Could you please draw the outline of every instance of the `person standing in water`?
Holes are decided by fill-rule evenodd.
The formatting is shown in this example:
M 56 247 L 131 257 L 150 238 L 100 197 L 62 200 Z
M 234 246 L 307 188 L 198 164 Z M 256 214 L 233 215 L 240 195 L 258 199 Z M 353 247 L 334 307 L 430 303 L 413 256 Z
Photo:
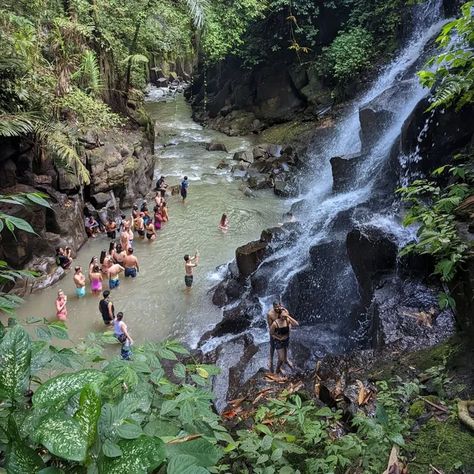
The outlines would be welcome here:
M 99 295 L 102 290 L 102 286 L 103 276 L 98 265 L 96 265 L 92 268 L 92 272 L 89 275 L 90 282 L 91 286 L 91 291 L 93 295 Z
M 117 263 L 113 263 L 108 269 L 109 289 L 111 289 L 118 288 L 120 284 L 120 279 L 119 277 L 120 273 L 124 271 L 124 267 Z
M 194 257 L 190 257 L 188 253 L 184 256 L 185 266 L 185 276 L 184 278 L 186 287 L 189 289 L 192 287 L 193 283 L 193 269 L 198 266 L 199 260 L 199 254 L 197 250 L 196 251 Z
M 121 357 L 125 360 L 129 360 L 131 355 L 131 345 L 133 344 L 133 340 L 130 336 L 128 332 L 128 328 L 123 319 L 123 313 L 119 312 L 114 322 L 114 335 L 122 345 L 121 352 Z
M 169 221 L 169 215 L 166 201 L 163 201 L 161 207 L 161 212 L 162 218 L 165 223 Z
M 129 248 L 127 251 L 127 255 L 124 259 L 125 275 L 125 277 L 130 277 L 134 278 L 136 277 L 138 272 L 139 272 L 139 267 L 138 260 L 133 254 L 133 248 Z
M 187 192 L 189 184 L 187 175 L 186 177 L 185 175 L 180 185 L 180 193 L 183 201 L 184 203 L 187 197 Z
M 103 292 L 103 299 L 99 303 L 99 310 L 101 314 L 104 324 L 108 326 L 115 318 L 114 307 L 113 303 L 109 300 L 110 293 L 109 289 Z
M 288 359 L 288 352 L 290 332 L 290 327 L 298 326 L 298 322 L 290 316 L 286 310 L 281 305 L 275 310 L 277 317 L 271 325 L 270 328 L 270 335 L 274 340 L 274 346 L 277 351 L 278 356 L 278 360 L 276 368 L 276 374 L 282 374 L 282 366 L 285 364 L 292 369 L 294 368 L 292 363 Z
M 226 232 L 229 230 L 229 221 L 226 214 L 224 213 L 221 218 L 218 228 L 225 233 Z
M 85 277 L 80 266 L 76 266 L 78 267 L 75 267 L 75 273 L 73 279 L 74 283 L 76 287 L 76 295 L 80 298 L 85 296 L 86 295 L 85 284 Z
M 56 314 L 57 318 L 61 321 L 63 321 L 67 320 L 67 297 L 64 293 L 62 289 L 58 290 L 58 295 L 55 303 L 56 307 Z

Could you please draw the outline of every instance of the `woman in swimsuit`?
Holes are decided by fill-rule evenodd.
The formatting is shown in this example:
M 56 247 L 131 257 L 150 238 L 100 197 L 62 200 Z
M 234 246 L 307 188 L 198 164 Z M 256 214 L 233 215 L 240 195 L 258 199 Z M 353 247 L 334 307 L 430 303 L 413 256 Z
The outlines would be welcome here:
M 91 290 L 92 294 L 96 295 L 100 295 L 100 294 L 102 290 L 102 286 L 103 276 L 98 265 L 96 265 L 93 269 L 89 276 L 91 285 Z
M 229 229 L 229 221 L 226 214 L 224 213 L 221 218 L 218 228 L 224 232 L 227 232 Z
M 109 269 L 113 264 L 114 263 L 112 259 L 107 253 L 104 249 L 101 253 L 100 257 L 101 269 L 102 274 L 107 277 L 108 275 L 108 271 Z
M 277 350 L 278 358 L 276 369 L 276 373 L 282 373 L 282 365 L 287 364 L 292 370 L 293 364 L 288 359 L 288 348 L 289 344 L 290 328 L 299 324 L 291 316 L 280 307 L 276 312 L 278 315 L 277 319 L 274 321 L 270 328 L 270 334 L 274 341 L 275 349 Z
M 122 244 L 118 244 L 115 249 L 113 254 L 113 258 L 115 263 L 122 264 L 126 255 L 126 253 L 123 249 L 121 245 Z
M 57 318 L 61 321 L 65 321 L 67 318 L 67 313 L 68 315 L 66 304 L 67 306 L 67 297 L 61 289 L 58 291 L 58 295 L 55 303 L 56 305 L 56 314 Z
M 95 255 L 91 260 L 89 264 L 88 272 L 89 276 L 92 272 L 94 267 L 99 264 L 98 258 Z
M 143 213 L 139 213 L 141 214 L 134 220 L 134 227 L 137 232 L 139 236 L 142 240 L 145 236 L 145 226 L 143 217 Z
M 163 217 L 159 206 L 155 206 L 154 212 L 155 210 L 154 217 L 154 226 L 155 230 L 159 230 L 161 229 L 161 225 L 163 221 Z
M 153 222 L 150 221 L 147 225 L 146 228 L 146 238 L 149 240 L 147 241 L 152 241 L 156 239 L 156 233 Z
M 163 202 L 161 206 L 161 211 L 163 222 L 165 222 L 165 223 L 169 221 L 169 218 L 168 209 L 165 201 L 163 199 Z

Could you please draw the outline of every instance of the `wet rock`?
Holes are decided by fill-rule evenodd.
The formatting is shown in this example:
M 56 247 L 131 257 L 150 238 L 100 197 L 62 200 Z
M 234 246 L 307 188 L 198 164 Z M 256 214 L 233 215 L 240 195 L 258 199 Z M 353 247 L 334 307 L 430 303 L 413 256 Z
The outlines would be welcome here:
M 382 275 L 389 273 L 395 269 L 398 250 L 395 237 L 375 227 L 364 227 L 362 228 L 355 228 L 348 233 L 346 241 L 348 254 L 352 268 L 356 276 L 359 285 L 362 303 L 367 306 L 371 301 L 374 289 Z
M 394 106 L 394 100 L 400 101 L 404 101 L 408 100 L 414 88 L 418 87 L 417 81 L 411 80 L 407 81 L 400 81 L 394 86 L 386 90 L 359 109 L 359 119 L 361 127 L 360 134 L 362 152 L 364 152 L 372 147 L 383 135 L 387 127 L 394 119 L 395 115 L 392 110 Z
M 371 322 L 371 331 L 375 348 L 389 345 L 400 350 L 416 350 L 420 348 L 435 345 L 450 336 L 455 330 L 453 316 L 451 310 L 440 310 L 438 303 L 439 288 L 433 288 L 416 281 L 402 280 L 396 277 L 385 279 L 381 286 L 375 290 L 372 302 L 368 312 Z
M 111 199 L 112 198 L 111 193 L 113 194 L 113 192 L 108 192 L 110 193 L 98 193 L 94 195 L 91 196 L 91 201 L 97 209 L 99 209 L 105 206 Z
M 241 179 L 245 179 L 247 176 L 247 171 L 245 168 L 238 166 L 233 166 L 232 169 L 232 175 L 234 178 Z
M 251 164 L 255 161 L 254 160 L 253 153 L 249 151 L 239 151 L 234 154 L 233 159 L 233 160 L 240 161 L 244 161 Z
M 268 244 L 266 242 L 254 241 L 241 246 L 236 249 L 236 260 L 240 276 L 245 279 L 253 273 L 261 262 L 264 257 L 266 248 Z
M 211 151 L 221 151 L 228 152 L 228 151 L 226 147 L 223 143 L 212 142 L 206 145 L 206 150 Z
M 356 154 L 351 154 L 338 157 L 334 157 L 330 159 L 333 179 L 333 191 L 336 192 L 348 191 L 353 183 L 357 168 L 364 156 L 358 153 Z
M 268 187 L 269 186 L 269 182 L 268 175 L 251 170 L 248 173 L 248 184 L 251 189 L 263 189 Z
M 283 299 L 287 304 L 290 311 L 301 322 L 308 324 L 314 324 L 320 322 L 330 322 L 336 324 L 341 324 L 341 335 L 350 333 L 356 323 L 351 316 L 352 305 L 359 300 L 357 281 L 349 263 L 345 243 L 340 241 L 325 241 L 317 244 L 310 248 L 310 255 L 306 266 L 298 272 L 291 278 L 283 295 Z
M 408 168 L 409 172 L 413 173 L 420 172 L 427 177 L 435 169 L 450 162 L 452 154 L 470 143 L 474 126 L 474 106 L 466 105 L 458 111 L 453 108 L 438 108 L 428 114 L 426 110 L 430 104 L 427 98 L 419 102 L 403 125 L 400 142 L 403 155 L 409 156 L 416 152 L 421 159 L 409 161 Z
M 273 188 L 274 190 L 274 194 L 281 197 L 289 197 L 293 196 L 297 194 L 297 190 L 292 182 L 288 181 L 287 176 L 281 175 L 283 176 L 276 176 L 274 180 L 274 184 Z
M 228 169 L 230 167 L 229 163 L 225 161 L 220 161 L 216 168 L 217 169 L 219 170 L 224 169 Z

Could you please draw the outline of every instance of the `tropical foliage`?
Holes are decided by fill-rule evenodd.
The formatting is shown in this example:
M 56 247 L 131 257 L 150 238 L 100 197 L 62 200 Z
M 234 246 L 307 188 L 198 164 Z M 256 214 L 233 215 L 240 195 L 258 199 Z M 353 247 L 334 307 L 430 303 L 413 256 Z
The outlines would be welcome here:
M 432 69 L 419 72 L 421 82 L 424 86 L 434 88 L 434 97 L 429 109 L 454 105 L 458 109 L 474 102 L 474 53 L 473 49 L 474 39 L 474 2 L 470 1 L 461 6 L 461 17 L 446 24 L 437 39 L 437 43 L 442 49 L 442 53 L 432 58 L 428 64 Z

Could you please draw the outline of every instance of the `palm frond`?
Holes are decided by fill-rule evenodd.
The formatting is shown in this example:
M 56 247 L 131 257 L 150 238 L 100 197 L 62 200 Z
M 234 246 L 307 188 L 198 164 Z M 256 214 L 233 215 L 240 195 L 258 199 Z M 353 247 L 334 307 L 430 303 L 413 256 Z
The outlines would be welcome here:
M 205 22 L 205 11 L 208 5 L 206 0 L 185 0 L 187 6 L 191 16 L 194 24 L 197 29 L 201 29 Z
M 28 115 L 22 114 L 0 114 L 0 136 L 5 137 L 12 137 L 24 135 L 31 133 L 34 129 L 33 123 L 31 119 Z

